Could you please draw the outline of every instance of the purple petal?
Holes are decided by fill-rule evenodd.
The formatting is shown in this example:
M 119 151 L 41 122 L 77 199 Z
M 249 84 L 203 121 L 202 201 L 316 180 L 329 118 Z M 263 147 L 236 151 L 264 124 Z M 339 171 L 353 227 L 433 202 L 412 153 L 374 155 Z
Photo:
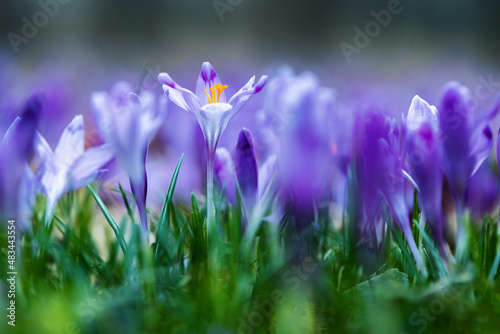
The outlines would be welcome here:
M 499 96 L 496 101 L 494 106 L 493 107 L 490 111 L 483 115 L 477 120 L 476 124 L 478 125 L 482 123 L 484 121 L 490 121 L 494 119 L 498 114 L 500 110 L 500 96 Z
M 229 121 L 234 114 L 232 111 L 232 105 L 225 103 L 218 103 L 214 104 L 208 104 L 203 106 L 195 115 L 202 131 L 206 141 L 207 149 L 214 155 L 220 136 L 226 127 Z
M 131 189 L 137 204 L 142 227 L 143 231 L 147 233 L 148 229 L 147 216 L 146 204 L 147 190 L 147 177 L 145 169 L 141 178 L 136 180 L 130 178 L 130 183 Z
M 84 154 L 78 158 L 72 167 L 71 174 L 71 186 L 73 190 L 75 190 L 85 186 L 95 181 L 102 173 L 101 169 L 114 157 L 114 152 L 110 145 L 105 144 L 99 146 L 90 148 L 84 152 Z
M 201 70 L 199 77 L 197 81 L 196 90 L 196 95 L 202 104 L 208 104 L 208 99 L 207 92 L 210 97 L 211 96 L 211 92 L 210 88 L 217 84 L 221 84 L 221 81 L 218 76 L 211 64 L 208 62 L 203 62 Z M 222 103 L 226 103 L 225 91 L 221 91 L 219 102 Z
M 57 146 L 54 151 L 54 155 L 58 161 L 69 166 L 73 164 L 84 152 L 84 140 L 83 115 L 77 115 L 65 129 L 62 134 L 59 141 Z
M 489 125 L 485 125 L 484 127 L 476 129 L 473 134 L 471 138 L 471 151 L 470 155 L 471 163 L 471 168 L 472 166 L 470 177 L 474 174 L 484 161 L 488 157 L 490 152 L 493 147 L 493 136 L 491 128 Z
M 110 91 L 110 94 L 114 102 L 120 105 L 121 104 L 127 104 L 129 100 L 129 94 L 134 91 L 134 89 L 130 83 L 125 81 L 120 81 L 115 83 L 112 87 Z
M 499 131 L 497 135 L 497 140 L 496 153 L 497 163 L 497 167 L 499 170 L 499 174 L 500 172 L 500 145 L 498 145 L 498 140 L 500 137 L 500 128 Z
M 215 174 L 218 180 L 222 187 L 224 187 L 227 198 L 234 204 L 236 201 L 236 190 L 235 185 L 234 166 L 233 161 L 229 152 L 226 148 L 220 148 L 216 150 L 215 156 L 214 167 Z
M 24 173 L 19 185 L 18 202 L 19 224 L 21 230 L 24 231 L 28 229 L 31 224 L 32 218 L 33 209 L 35 205 L 36 196 L 39 191 L 39 183 L 32 171 L 26 164 L 25 166 Z
M 12 151 L 22 164 L 27 159 L 30 151 L 32 149 L 36 134 L 36 130 L 38 123 L 42 107 L 42 100 L 40 96 L 36 95 L 28 100 L 24 106 L 20 117 L 14 120 L 4 136 L 2 143 L 3 146 L 13 150 Z M 17 163 L 17 161 L 11 161 L 11 163 Z
M 20 207 L 18 206 L 23 187 L 22 180 L 28 157 L 33 145 L 42 105 L 41 98 L 36 95 L 27 101 L 21 114 L 21 118 L 16 119 L 11 125 L 0 144 L 0 155 L 5 161 L 0 166 L 0 219 L 18 217 Z
M 266 159 L 264 163 L 260 167 L 258 173 L 258 187 L 259 199 L 262 199 L 264 195 L 269 187 L 275 175 L 277 168 L 277 157 L 274 155 L 272 155 Z
M 417 183 L 420 194 L 420 202 L 428 222 L 433 229 L 433 233 L 440 247 L 441 253 L 443 254 L 444 239 L 443 234 L 442 193 L 443 174 L 441 169 L 442 153 L 442 149 L 439 141 L 437 140 L 435 131 L 429 122 L 423 122 L 418 129 L 408 131 L 406 137 L 407 155 L 411 173 Z
M 423 123 L 429 123 L 433 129 L 437 129 L 438 125 L 438 113 L 436 107 L 430 105 L 424 100 L 417 95 L 412 99 L 412 101 L 409 110 L 407 120 L 407 125 L 409 129 L 417 128 Z
M 441 96 L 441 102 L 439 110 L 439 120 L 444 150 L 443 169 L 449 181 L 457 203 L 458 211 L 462 210 L 465 198 L 465 192 L 471 175 L 472 169 L 471 164 L 469 159 L 471 147 L 471 137 L 474 129 L 473 112 L 472 108 L 473 104 L 469 91 L 465 86 L 461 86 L 458 82 L 450 82 L 444 86 Z
M 255 77 L 253 77 L 249 80 L 245 86 L 240 89 L 237 93 L 232 96 L 228 103 L 233 106 L 233 115 L 237 113 L 243 106 L 250 96 L 259 92 L 263 89 L 267 82 L 267 76 L 262 76 L 258 82 L 258 83 L 254 85 Z
M 196 95 L 192 92 L 180 86 L 174 82 L 170 76 L 166 73 L 160 73 L 158 77 L 159 82 L 163 84 L 163 89 L 167 97 L 173 102 L 180 107 L 194 114 L 201 108 L 202 104 Z
M 251 133 L 248 129 L 243 128 L 239 136 L 235 152 L 235 172 L 238 185 L 247 208 L 251 210 L 255 204 L 257 199 L 258 185 L 258 170 L 253 141 Z
M 34 145 L 34 150 L 40 161 L 40 172 L 46 170 L 55 171 L 54 160 L 54 155 L 52 150 L 49 145 L 44 138 L 44 137 L 37 133 L 35 138 Z
M 482 165 L 471 179 L 469 189 L 468 206 L 471 210 L 472 215 L 479 221 L 483 219 L 485 215 L 492 215 L 494 210 L 498 205 L 499 196 L 498 191 L 498 179 L 489 163 Z

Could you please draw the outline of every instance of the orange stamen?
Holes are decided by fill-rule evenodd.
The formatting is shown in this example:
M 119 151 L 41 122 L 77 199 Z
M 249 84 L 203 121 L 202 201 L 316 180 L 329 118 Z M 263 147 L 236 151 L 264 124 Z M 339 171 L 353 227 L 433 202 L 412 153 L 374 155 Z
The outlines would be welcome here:
M 208 94 L 207 90 L 205 90 L 205 92 L 208 98 L 208 102 L 209 104 L 214 103 L 219 103 L 220 96 L 223 90 L 224 90 L 229 86 L 225 85 L 217 84 L 215 85 L 210 87 L 211 95 Z M 216 93 L 217 91 L 217 95 Z

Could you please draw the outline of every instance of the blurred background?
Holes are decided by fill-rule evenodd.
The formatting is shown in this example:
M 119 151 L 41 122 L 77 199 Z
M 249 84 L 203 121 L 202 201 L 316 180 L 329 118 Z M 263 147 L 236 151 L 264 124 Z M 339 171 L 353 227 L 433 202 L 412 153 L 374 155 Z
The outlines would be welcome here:
M 123 70 L 136 71 L 138 81 L 145 62 L 156 71 L 165 71 L 174 74 L 184 71 L 195 74 L 198 69 L 187 67 L 209 59 L 215 67 L 234 66 L 249 74 L 259 74 L 270 66 L 289 64 L 299 71 L 305 69 L 315 71 L 327 85 L 334 85 L 340 91 L 354 87 L 346 82 L 363 82 L 374 79 L 380 82 L 393 82 L 394 78 L 414 83 L 423 72 L 428 84 L 440 87 L 447 76 L 453 74 L 457 80 L 470 80 L 473 86 L 479 75 L 487 76 L 499 69 L 497 60 L 500 4 L 495 1 L 452 0 L 434 1 L 429 0 L 333 1 L 322 0 L 306 1 L 193 0 L 189 1 L 149 0 L 140 2 L 128 0 L 86 1 L 64 0 L 2 0 L 0 4 L 0 22 L 2 63 L 10 61 L 29 73 L 41 67 L 42 63 L 66 64 L 80 65 L 81 70 L 74 79 L 80 82 L 95 74 L 89 67 L 93 64 L 103 65 L 99 72 L 106 74 Z M 339 44 L 346 43 L 355 47 L 356 27 L 364 31 L 368 22 L 375 20 L 372 12 L 387 11 L 388 6 L 394 6 L 398 13 L 391 15 L 387 25 L 379 30 L 359 52 L 351 54 L 348 64 Z M 107 89 L 110 83 L 102 81 L 101 85 L 93 89 Z M 33 25 L 35 32 L 25 28 L 27 21 Z M 420 86 L 405 85 L 414 92 Z
M 165 63 L 190 60 L 198 62 L 208 58 L 219 62 L 240 60 L 291 61 L 299 59 L 314 62 L 343 58 L 339 46 L 342 41 L 352 44 L 356 25 L 362 29 L 373 18 L 369 12 L 386 9 L 391 3 L 400 10 L 362 53 L 368 58 L 376 55 L 381 62 L 384 57 L 398 58 L 411 52 L 417 59 L 454 53 L 455 57 L 476 56 L 491 61 L 495 60 L 493 53 L 498 50 L 496 34 L 500 27 L 498 19 L 500 4 L 494 1 L 451 0 L 435 1 L 428 0 L 374 1 L 303 1 L 193 0 L 189 1 L 153 0 L 139 2 L 128 0 L 119 1 L 31 0 L 23 1 L 3 0 L 0 5 L 0 29 L 4 48 L 9 49 L 8 33 L 12 32 L 21 35 L 24 16 L 32 23 L 37 12 L 56 3 L 59 7 L 38 32 L 27 44 L 21 46 L 16 58 L 34 61 L 51 52 L 63 57 L 72 52 L 87 53 L 99 59 L 127 64 L 141 63 L 145 58 L 159 59 Z
M 374 105 L 399 119 L 407 112 L 412 97 L 417 93 L 432 104 L 437 103 L 441 87 L 449 80 L 457 80 L 470 87 L 476 101 L 478 114 L 486 112 L 492 105 L 500 90 L 500 62 L 498 57 L 500 24 L 500 3 L 495 1 L 449 0 L 317 1 L 211 0 L 172 1 L 168 0 L 122 1 L 30 0 L 25 1 L 1 0 L 0 8 L 0 135 L 4 132 L 27 97 L 37 91 L 45 92 L 49 104 L 39 129 L 53 146 L 68 122 L 77 114 L 84 114 L 88 133 L 93 129 L 89 100 L 90 94 L 97 90 L 108 90 L 117 80 L 128 80 L 139 89 L 151 89 L 162 95 L 161 88 L 156 79 L 158 72 L 167 72 L 182 86 L 193 90 L 202 61 L 211 61 L 230 94 L 235 92 L 253 75 L 269 74 L 272 79 L 283 65 L 290 66 L 297 74 L 305 70 L 314 72 L 323 84 L 337 90 L 339 107 L 355 111 Z M 197 125 L 192 117 L 175 106 L 170 106 L 169 118 L 158 136 L 167 142 L 188 143 L 184 145 L 167 145 L 168 171 L 173 169 L 180 153 L 189 151 L 189 145 L 197 146 L 200 139 L 190 140 Z M 234 119 L 221 139 L 221 146 L 234 148 L 239 131 L 243 125 L 256 132 L 259 124 L 255 119 L 266 98 L 264 92 L 254 97 Z M 203 149 L 197 158 L 192 158 L 191 165 L 203 166 Z M 201 174 L 197 179 L 193 173 L 185 176 L 200 187 Z M 183 131 L 185 137 L 168 135 L 175 129 Z M 89 136 L 87 145 L 92 145 L 99 140 Z M 382 17 L 384 24 L 376 23 L 375 16 Z M 493 131 L 498 130 L 498 122 L 493 122 Z M 168 180 L 170 173 L 161 172 Z M 186 157 L 186 165 L 190 165 L 190 157 Z

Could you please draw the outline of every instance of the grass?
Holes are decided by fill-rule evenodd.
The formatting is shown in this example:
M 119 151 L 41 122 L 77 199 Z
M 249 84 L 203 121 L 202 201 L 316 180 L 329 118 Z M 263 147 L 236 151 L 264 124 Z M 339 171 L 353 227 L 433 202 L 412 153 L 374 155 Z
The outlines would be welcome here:
M 344 216 L 342 228 L 334 229 L 328 209 L 318 207 L 315 220 L 317 226 L 300 230 L 292 228 L 292 214 L 286 211 L 279 224 L 267 222 L 265 210 L 246 218 L 239 202 L 233 206 L 220 195 L 215 197 L 217 229 L 207 237 L 204 221 L 206 209 L 194 193 L 189 204 L 176 203 L 173 199 L 177 177 L 182 161 L 182 156 L 174 173 L 160 214 L 149 212 L 152 244 L 147 246 L 141 241 L 139 227 L 135 222 L 129 195 L 120 188 L 127 214 L 117 220 L 91 186 L 66 195 L 59 203 L 55 217 L 48 227 L 44 225 L 44 198 L 40 195 L 35 208 L 31 231 L 23 236 L 17 235 L 17 254 L 16 328 L 7 327 L 5 318 L 0 325 L 0 332 L 37 333 L 330 333 L 439 333 L 450 332 L 497 333 L 500 326 L 500 290 L 499 277 L 494 270 L 499 247 L 497 220 L 486 216 L 482 222 L 471 222 L 469 261 L 463 265 L 443 262 L 427 228 L 422 223 L 417 205 L 413 213 L 413 232 L 428 271 L 426 278 L 418 272 L 401 230 L 388 222 L 383 246 L 374 258 L 360 248 L 354 230 L 353 213 Z M 2 268 L 7 268 L 6 232 L 2 230 Z

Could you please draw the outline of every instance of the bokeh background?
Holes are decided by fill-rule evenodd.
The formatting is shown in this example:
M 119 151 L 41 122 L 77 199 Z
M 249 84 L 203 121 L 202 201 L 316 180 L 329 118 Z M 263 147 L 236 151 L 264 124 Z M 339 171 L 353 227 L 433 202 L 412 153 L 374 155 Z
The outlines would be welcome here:
M 339 106 L 356 112 L 372 104 L 401 120 L 401 114 L 406 114 L 412 97 L 417 93 L 431 103 L 437 103 L 441 86 L 449 80 L 457 80 L 482 94 L 477 100 L 477 113 L 481 114 L 489 109 L 500 91 L 499 32 L 500 3 L 493 1 L 451 0 L 399 0 L 400 13 L 392 16 L 389 24 L 381 29 L 359 53 L 351 55 L 351 62 L 347 62 L 339 45 L 343 42 L 355 46 L 356 26 L 364 31 L 367 23 L 374 20 L 371 11 L 380 12 L 396 1 L 299 1 L 229 0 L 211 1 L 193 0 L 189 1 L 153 0 L 143 1 L 117 0 L 97 1 L 55 0 L 25 1 L 1 0 L 0 8 L 0 133 L 4 132 L 17 113 L 24 100 L 35 91 L 46 93 L 48 104 L 39 130 L 53 146 L 64 126 L 77 114 L 84 114 L 89 146 L 99 140 L 92 137 L 93 123 L 90 113 L 89 96 L 95 90 L 108 90 L 117 80 L 128 80 L 139 89 L 151 89 L 161 96 L 161 88 L 156 79 L 158 72 L 167 72 L 184 87 L 194 89 L 201 62 L 209 60 L 233 94 L 253 75 L 269 74 L 272 79 L 285 64 L 298 73 L 307 70 L 315 73 L 324 85 L 337 89 Z M 168 145 L 157 145 L 165 161 L 147 162 L 167 166 L 156 173 L 167 182 L 180 154 L 200 145 L 200 133 L 193 118 L 175 106 L 170 106 L 170 114 L 158 137 Z M 241 127 L 247 126 L 259 137 L 258 111 L 265 102 L 265 92 L 254 97 L 241 113 L 237 115 L 221 138 L 221 145 L 233 149 Z M 204 153 L 201 147 L 197 157 L 186 156 L 186 172 L 179 177 L 187 192 L 202 188 L 203 168 L 195 169 L 203 165 Z M 17 52 L 8 38 L 14 33 L 21 37 L 26 20 L 33 23 L 36 15 L 45 8 L 55 11 L 26 43 L 19 44 Z M 498 122 L 493 122 L 493 130 L 498 129 Z M 151 149 L 154 157 L 155 145 Z

